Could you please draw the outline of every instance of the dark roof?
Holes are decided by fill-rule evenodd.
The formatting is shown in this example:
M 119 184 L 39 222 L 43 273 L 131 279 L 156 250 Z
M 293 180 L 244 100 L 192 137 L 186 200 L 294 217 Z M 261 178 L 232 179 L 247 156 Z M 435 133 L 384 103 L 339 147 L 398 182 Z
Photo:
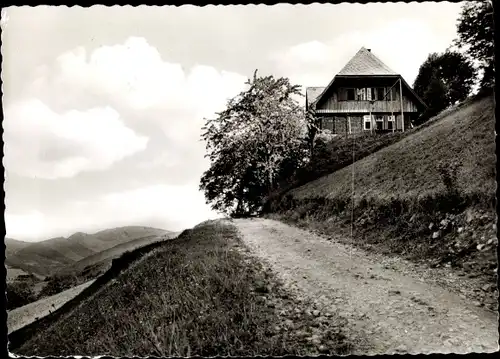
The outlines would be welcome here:
M 399 75 L 392 70 L 386 65 L 369 50 L 363 47 L 362 47 L 337 75 L 338 76 L 365 75 Z
M 306 88 L 306 92 L 307 104 L 309 105 L 314 102 L 317 98 L 323 91 L 326 88 L 324 87 L 308 87 Z

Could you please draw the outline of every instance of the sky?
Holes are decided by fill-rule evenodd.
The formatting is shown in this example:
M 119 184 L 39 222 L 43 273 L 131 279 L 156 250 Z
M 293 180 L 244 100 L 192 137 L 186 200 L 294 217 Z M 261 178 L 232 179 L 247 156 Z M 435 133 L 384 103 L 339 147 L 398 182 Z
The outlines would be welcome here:
M 3 8 L 2 13 L 2 65 L 4 121 L 5 217 L 7 237 L 30 241 L 69 235 L 77 231 L 92 233 L 102 229 L 126 225 L 143 225 L 179 231 L 220 215 L 212 211 L 199 190 L 199 179 L 209 165 L 200 136 L 204 119 L 223 109 L 227 100 L 245 89 L 244 83 L 257 68 L 261 75 L 287 76 L 293 83 L 303 86 L 326 86 L 333 77 L 362 46 L 368 48 L 385 63 L 412 84 L 422 63 L 431 52 L 444 52 L 456 36 L 456 25 L 461 3 L 427 2 L 423 3 L 407 3 L 280 5 L 149 7 L 56 7 L 48 6 Z

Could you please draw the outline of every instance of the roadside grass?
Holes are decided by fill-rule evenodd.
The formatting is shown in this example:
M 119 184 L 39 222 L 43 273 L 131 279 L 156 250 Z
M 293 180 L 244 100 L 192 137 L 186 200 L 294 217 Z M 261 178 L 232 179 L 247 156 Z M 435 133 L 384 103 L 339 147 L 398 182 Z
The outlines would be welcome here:
M 184 232 L 177 238 L 163 243 L 138 260 L 131 261 L 134 252 L 121 258 L 121 266 L 128 262 L 128 267 L 110 280 L 96 293 L 69 312 L 35 334 L 16 350 L 16 354 L 31 356 L 105 355 L 122 356 L 194 356 L 303 355 L 318 353 L 317 348 L 303 337 L 297 337 L 294 330 L 286 329 L 287 320 L 278 314 L 278 309 L 296 305 L 290 295 L 262 264 L 250 256 L 243 255 L 238 234 L 233 226 L 217 222 L 204 223 Z M 352 346 L 342 332 L 342 322 L 339 318 L 330 329 L 325 328 L 324 339 L 328 345 L 327 352 L 334 354 L 347 354 Z M 303 327 L 311 326 L 314 319 L 302 317 L 301 322 Z

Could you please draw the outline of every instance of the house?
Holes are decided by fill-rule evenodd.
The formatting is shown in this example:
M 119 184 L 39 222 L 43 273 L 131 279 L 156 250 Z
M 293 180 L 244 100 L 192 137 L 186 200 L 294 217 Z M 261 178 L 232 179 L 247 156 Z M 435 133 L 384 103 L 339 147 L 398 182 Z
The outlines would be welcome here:
M 306 111 L 313 110 L 319 126 L 323 130 L 328 130 L 335 134 L 354 134 L 366 132 L 385 132 L 404 131 L 410 127 L 411 122 L 417 118 L 426 107 L 424 103 L 402 77 L 387 66 L 368 49 L 362 47 L 326 87 L 306 87 Z

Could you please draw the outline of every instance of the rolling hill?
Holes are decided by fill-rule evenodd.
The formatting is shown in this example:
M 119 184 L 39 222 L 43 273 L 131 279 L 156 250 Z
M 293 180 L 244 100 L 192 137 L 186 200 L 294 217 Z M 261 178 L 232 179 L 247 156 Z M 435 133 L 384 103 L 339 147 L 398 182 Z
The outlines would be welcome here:
M 72 265 L 85 258 L 119 245 L 145 237 L 160 236 L 171 233 L 167 230 L 137 226 L 129 226 L 105 230 L 92 234 L 80 233 L 76 233 L 67 238 L 60 237 L 38 242 L 33 242 L 29 243 L 10 239 L 6 241 L 6 264 L 10 267 L 20 269 L 26 272 L 44 276 L 48 276 L 58 271 L 67 266 Z

